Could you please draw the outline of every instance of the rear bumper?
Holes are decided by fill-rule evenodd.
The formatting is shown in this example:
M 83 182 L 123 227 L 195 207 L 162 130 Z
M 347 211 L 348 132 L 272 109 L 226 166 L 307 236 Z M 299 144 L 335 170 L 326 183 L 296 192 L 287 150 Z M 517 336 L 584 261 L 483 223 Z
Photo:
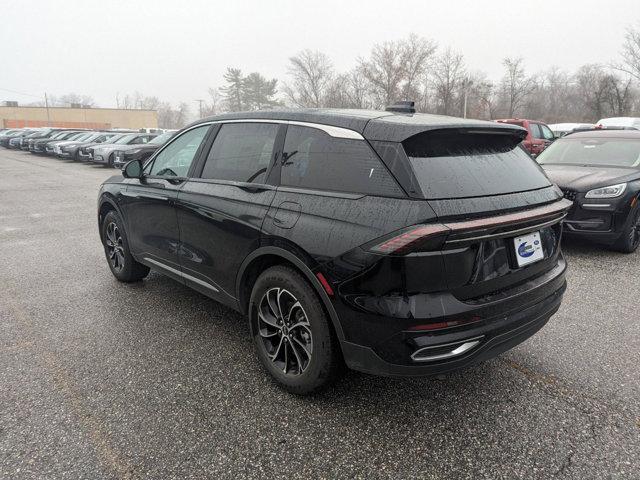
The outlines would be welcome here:
M 501 354 L 527 339 L 541 329 L 559 308 L 566 285 L 563 271 L 559 288 L 541 302 L 513 314 L 476 326 L 469 326 L 447 335 L 419 337 L 417 342 L 414 336 L 409 342 L 423 346 L 431 341 L 434 349 L 439 345 L 463 344 L 478 340 L 477 345 L 460 355 L 438 361 L 418 362 L 411 365 L 393 363 L 384 359 L 373 348 L 346 342 L 342 343 L 343 355 L 348 366 L 352 369 L 367 373 L 386 376 L 426 376 L 446 373 L 468 367 Z

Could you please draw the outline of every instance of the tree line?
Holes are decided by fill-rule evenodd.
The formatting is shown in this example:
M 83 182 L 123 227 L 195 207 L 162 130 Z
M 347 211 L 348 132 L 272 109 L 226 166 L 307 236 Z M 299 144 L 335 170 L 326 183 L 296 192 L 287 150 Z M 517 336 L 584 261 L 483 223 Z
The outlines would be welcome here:
M 503 72 L 501 78 L 491 79 L 484 72 L 471 70 L 466 64 L 463 54 L 449 47 L 441 48 L 435 41 L 413 34 L 404 39 L 375 44 L 367 56 L 358 58 L 351 69 L 343 72 L 337 71 L 330 57 L 321 51 L 303 50 L 288 59 L 285 79 L 267 78 L 258 72 L 244 73 L 240 68 L 228 67 L 221 86 L 208 88 L 208 98 L 200 101 L 194 114 L 185 101 L 176 105 L 137 93 L 116 97 L 117 108 L 141 108 L 158 110 L 158 125 L 163 128 L 181 128 L 195 116 L 206 116 L 232 111 L 258 110 L 283 106 L 321 108 L 352 108 L 381 109 L 399 100 L 413 100 L 419 112 L 487 119 L 520 117 L 542 120 L 548 123 L 573 122 L 594 122 L 603 117 L 622 116 L 640 116 L 640 26 L 628 28 L 616 62 L 608 64 L 586 64 L 571 72 L 556 66 L 534 74 L 528 73 L 522 57 L 507 57 L 502 60 Z M 91 97 L 69 94 L 53 100 L 56 104 L 67 103 L 93 104 Z
M 497 79 L 489 79 L 484 72 L 471 71 L 466 64 L 463 54 L 450 48 L 441 48 L 432 40 L 413 34 L 402 40 L 386 42 L 374 45 L 367 57 L 358 58 L 352 70 L 344 72 L 337 71 L 328 55 L 318 51 L 304 50 L 289 58 L 286 78 L 281 83 L 276 79 L 267 79 L 255 72 L 245 76 L 238 68 L 229 68 L 223 78 L 225 83 L 221 88 L 209 88 L 210 98 L 202 114 L 214 114 L 226 111 L 253 110 L 282 105 L 299 107 L 366 108 L 380 109 L 399 100 L 413 100 L 420 112 L 488 119 L 517 117 L 543 120 L 549 123 L 570 122 L 595 122 L 600 118 L 614 116 L 640 116 L 640 28 L 629 27 L 617 62 L 605 65 L 596 63 L 584 65 L 571 73 L 556 66 L 534 74 L 527 73 L 524 59 L 507 57 L 502 60 L 503 76 Z

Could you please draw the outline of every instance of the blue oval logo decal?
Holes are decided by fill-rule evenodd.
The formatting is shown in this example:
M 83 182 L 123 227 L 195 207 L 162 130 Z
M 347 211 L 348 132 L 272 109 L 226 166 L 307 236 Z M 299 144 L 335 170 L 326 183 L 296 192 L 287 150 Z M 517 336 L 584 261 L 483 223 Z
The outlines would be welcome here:
M 524 242 L 519 245 L 518 250 L 518 254 L 522 257 L 526 258 L 532 256 L 534 253 L 534 247 L 526 242 Z

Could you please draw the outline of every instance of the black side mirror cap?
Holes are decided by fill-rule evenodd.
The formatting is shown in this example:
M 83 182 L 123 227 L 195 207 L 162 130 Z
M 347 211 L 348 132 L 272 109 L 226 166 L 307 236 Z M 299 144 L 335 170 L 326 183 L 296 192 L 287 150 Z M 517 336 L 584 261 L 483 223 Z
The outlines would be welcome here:
M 129 161 L 124 167 L 123 170 L 123 176 L 126 178 L 141 178 L 143 170 L 141 161 L 137 159 Z

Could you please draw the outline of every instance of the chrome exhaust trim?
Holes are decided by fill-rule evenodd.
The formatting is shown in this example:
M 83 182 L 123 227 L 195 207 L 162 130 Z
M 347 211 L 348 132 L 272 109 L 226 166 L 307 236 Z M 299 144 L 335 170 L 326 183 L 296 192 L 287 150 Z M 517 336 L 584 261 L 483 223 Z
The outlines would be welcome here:
M 417 350 L 411 355 L 412 360 L 416 362 L 426 362 L 443 360 L 463 355 L 480 344 L 483 336 L 480 336 L 455 342 L 424 347 Z M 443 353 L 434 353 L 429 356 L 429 352 L 442 349 L 450 347 L 448 350 Z

